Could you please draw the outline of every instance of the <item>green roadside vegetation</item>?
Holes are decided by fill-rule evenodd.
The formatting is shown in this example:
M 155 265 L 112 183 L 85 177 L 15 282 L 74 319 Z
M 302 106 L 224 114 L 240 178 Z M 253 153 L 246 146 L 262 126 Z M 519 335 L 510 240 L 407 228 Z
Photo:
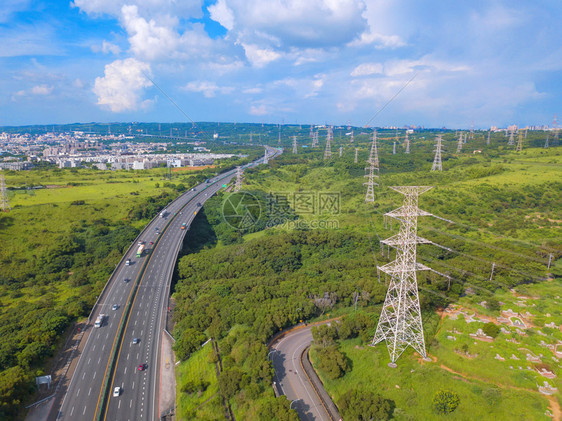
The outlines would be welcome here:
M 216 169 L 172 174 L 172 180 L 167 179 L 168 171 L 164 168 L 142 171 L 102 171 L 91 169 L 46 169 L 16 172 L 4 171 L 11 211 L 0 215 L 0 334 L 3 338 L 0 347 L 0 419 L 20 419 L 23 415 L 23 404 L 28 403 L 36 389 L 34 383 L 34 376 L 49 374 L 53 356 L 63 343 L 64 336 L 73 322 L 88 315 L 95 301 L 120 259 L 147 222 L 168 203 L 184 191 L 215 173 Z
M 562 296 L 562 277 L 560 226 L 562 157 L 560 148 L 528 148 L 519 153 L 506 146 L 503 134 L 493 134 L 490 147 L 481 133 L 457 155 L 455 133 L 444 134 L 443 172 L 430 172 L 435 134 L 424 132 L 413 135 L 410 155 L 398 144 L 398 154 L 392 155 L 393 133 L 379 133 L 380 177 L 374 203 L 364 203 L 364 172 L 371 136 L 356 134 L 353 146 L 343 136 L 334 142 L 332 159 L 324 162 L 322 148 L 301 148 L 296 156 L 287 151 L 268 166 L 245 171 L 245 191 L 261 199 L 266 218 L 258 230 L 253 226 L 237 231 L 219 217 L 228 193 L 208 203 L 193 227 L 207 234 L 202 239 L 186 238 L 186 246 L 195 252 L 180 259 L 174 295 L 176 300 L 174 336 L 181 351 L 177 384 L 182 382 L 181 366 L 190 364 L 189 354 L 197 351 L 200 342 L 190 340 L 196 335 L 217 340 L 226 374 L 218 377 L 219 393 L 215 398 L 220 403 L 221 381 L 229 383 L 226 397 L 238 419 L 273 419 L 256 415 L 274 403 L 288 404 L 284 396 L 273 400 L 271 364 L 267 361 L 267 342 L 273 333 L 302 321 L 337 314 L 360 320 L 349 324 L 346 334 L 336 334 L 326 349 L 317 343 L 310 354 L 327 389 L 341 409 L 354 407 L 353 402 L 363 399 L 380 419 L 424 420 L 447 419 L 549 419 L 544 415 L 553 401 L 560 405 L 559 394 L 549 398 L 538 393 L 538 384 L 547 379 L 538 374 L 540 363 L 531 364 L 532 371 L 495 365 L 493 345 L 507 355 L 513 343 L 504 341 L 518 332 L 500 333 L 491 343 L 469 336 L 490 321 L 468 323 L 442 316 L 444 307 L 456 305 L 479 310 L 484 317 L 512 308 L 516 312 L 525 310 L 507 301 L 514 289 L 524 295 L 527 288 L 537 288 L 534 321 L 546 338 L 532 328 L 525 333 L 535 342 L 516 339 L 541 358 L 559 379 L 562 373 L 552 351 L 537 344 L 562 342 L 560 330 L 544 327 L 544 323 L 560 324 L 557 297 Z M 422 362 L 410 348 L 401 356 L 397 369 L 388 368 L 389 356 L 383 343 L 369 348 L 386 290 L 384 274 L 378 280 L 376 267 L 394 259 L 394 251 L 381 253 L 379 241 L 397 233 L 398 223 L 386 224 L 382 215 L 402 205 L 402 196 L 387 187 L 396 185 L 429 185 L 435 187 L 420 197 L 419 207 L 443 219 L 427 217 L 419 218 L 419 235 L 443 246 L 419 245 L 418 261 L 449 277 L 426 271 L 417 273 L 427 350 L 438 361 Z M 225 416 L 219 403 L 206 403 L 204 415 L 196 404 L 203 390 L 184 395 L 178 389 L 178 419 L 220 419 Z M 271 200 L 276 206 L 285 203 L 293 211 L 279 220 L 278 208 L 266 215 Z M 530 132 L 525 144 L 538 146 L 544 142 L 540 133 Z M 462 325 L 458 340 L 450 340 L 452 323 Z M 355 147 L 359 147 L 359 164 L 353 163 Z M 342 418 L 360 420 L 344 409 Z M 545 268 L 552 253 L 551 273 Z M 479 357 L 467 358 L 465 343 L 469 354 L 478 353 Z M 336 150 L 341 144 L 344 148 L 341 159 Z M 557 380 L 550 381 L 552 387 L 562 387 Z M 525 359 L 525 351 L 518 351 L 519 358 Z

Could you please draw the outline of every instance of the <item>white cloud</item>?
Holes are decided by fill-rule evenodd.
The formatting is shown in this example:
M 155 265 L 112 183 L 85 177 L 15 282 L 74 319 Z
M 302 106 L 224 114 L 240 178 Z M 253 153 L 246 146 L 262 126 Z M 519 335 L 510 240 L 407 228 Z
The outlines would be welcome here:
M 112 43 L 105 40 L 103 40 L 102 45 L 102 52 L 106 54 L 110 53 L 116 55 L 118 55 L 121 51 L 120 47 L 117 45 Z
M 174 22 L 168 22 L 168 26 L 159 25 L 152 18 L 148 21 L 139 16 L 137 6 L 133 5 L 125 5 L 122 9 L 122 22 L 129 36 L 129 41 L 131 45 L 131 50 L 138 58 L 149 60 L 153 60 L 157 58 L 169 56 L 178 46 L 179 37 L 176 31 L 172 30 Z
M 352 41 L 347 45 L 352 46 L 362 46 L 367 45 L 374 44 L 376 49 L 392 49 L 405 46 L 407 44 L 397 35 L 385 35 L 378 33 L 373 33 L 368 31 L 361 34 L 359 38 Z
M 100 77 L 96 78 L 93 91 L 97 95 L 98 99 L 97 104 L 108 108 L 113 112 L 119 112 L 136 110 L 140 107 L 145 107 L 150 103 L 146 101 L 141 101 L 141 95 L 144 89 L 152 84 L 144 74 L 150 74 L 150 65 L 133 58 L 129 58 L 124 60 L 117 60 L 105 66 L 104 77 Z
M 259 94 L 263 92 L 263 89 L 259 87 L 252 87 L 254 88 L 249 88 L 242 90 L 242 93 L 247 94 Z
M 95 16 L 104 14 L 119 17 L 123 6 L 137 6 L 140 16 L 149 16 L 156 19 L 161 15 L 202 18 L 202 0 L 183 0 L 179 1 L 175 0 L 74 0 L 71 5 L 78 8 L 87 13 Z
M 249 113 L 252 115 L 260 116 L 268 114 L 268 111 L 265 105 L 261 104 L 262 105 L 251 105 Z
M 351 73 L 352 77 L 364 76 L 383 73 L 383 68 L 382 64 L 378 63 L 365 63 L 356 67 Z
M 202 94 L 207 98 L 211 98 L 216 96 L 217 92 L 224 94 L 228 94 L 233 92 L 234 88 L 230 87 L 219 87 L 215 82 L 203 81 L 194 81 L 188 83 L 183 89 L 187 91 L 204 93 Z
M 232 30 L 234 26 L 234 14 L 232 10 L 228 7 L 225 0 L 218 0 L 215 4 L 208 7 L 211 19 L 212 19 L 219 23 L 228 30 Z
M 262 67 L 280 58 L 281 54 L 271 49 L 265 48 L 260 48 L 256 45 L 250 44 L 242 44 L 244 48 L 247 57 L 251 64 L 257 67 Z
M 47 95 L 53 92 L 53 88 L 54 90 L 53 86 L 47 86 L 49 85 L 41 84 L 43 85 L 38 85 L 34 86 L 31 90 L 31 93 L 35 95 Z

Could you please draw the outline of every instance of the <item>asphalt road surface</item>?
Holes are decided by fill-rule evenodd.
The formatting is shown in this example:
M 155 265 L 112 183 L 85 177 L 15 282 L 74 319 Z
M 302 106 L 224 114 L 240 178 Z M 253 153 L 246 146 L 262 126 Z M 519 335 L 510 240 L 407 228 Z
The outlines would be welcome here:
M 331 421 L 330 417 L 308 379 L 302 368 L 300 361 L 300 357 L 304 349 L 311 344 L 312 340 L 311 327 L 310 326 L 288 333 L 272 346 L 270 356 L 275 372 L 274 380 L 279 391 L 283 394 L 292 402 L 291 407 L 296 410 L 301 420 L 306 421 Z
M 213 178 L 181 196 L 166 207 L 169 214 L 165 217 L 157 217 L 149 223 L 139 238 L 145 242 L 146 250 L 142 257 L 136 257 L 137 248 L 133 247 L 120 263 L 109 281 L 105 292 L 92 317 L 92 323 L 100 313 L 106 315 L 104 322 L 100 328 L 92 327 L 77 366 L 58 412 L 57 420 L 109 420 L 150 421 L 159 419 L 159 362 L 161 334 L 164 327 L 170 284 L 178 253 L 188 229 L 181 230 L 182 222 L 189 227 L 201 205 L 235 175 L 234 170 Z M 147 264 L 135 292 L 135 284 L 145 260 Z M 132 304 L 127 318 L 125 312 L 126 305 L 132 299 Z M 113 352 L 117 357 L 113 371 L 111 365 Z M 118 396 L 112 395 L 115 387 L 121 388 Z M 119 336 L 119 327 L 124 322 L 123 336 Z M 133 343 L 134 338 L 140 339 L 139 343 Z M 125 263 L 126 259 L 130 259 L 130 266 Z

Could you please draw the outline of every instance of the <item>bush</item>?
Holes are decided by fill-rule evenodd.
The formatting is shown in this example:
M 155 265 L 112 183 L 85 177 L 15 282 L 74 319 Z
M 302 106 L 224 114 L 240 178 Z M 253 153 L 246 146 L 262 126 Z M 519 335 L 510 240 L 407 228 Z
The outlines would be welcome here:
M 460 403 L 460 400 L 457 394 L 453 392 L 445 390 L 441 390 L 434 395 L 433 402 L 433 407 L 436 412 L 440 414 L 447 414 L 453 412 L 457 408 Z
M 491 322 L 487 322 L 482 328 L 482 329 L 485 334 L 494 338 L 497 337 L 500 332 L 500 327 L 499 327 L 495 324 Z
M 338 350 L 337 346 L 334 345 L 320 350 L 318 351 L 319 363 L 319 368 L 326 373 L 329 378 L 333 380 L 340 377 L 344 375 L 349 368 L 345 355 Z
M 381 396 L 365 390 L 349 390 L 341 398 L 338 405 L 342 413 L 343 418 L 347 421 L 359 421 L 382 420 L 387 420 L 391 419 L 394 411 L 395 405 L 392 400 L 386 399 Z

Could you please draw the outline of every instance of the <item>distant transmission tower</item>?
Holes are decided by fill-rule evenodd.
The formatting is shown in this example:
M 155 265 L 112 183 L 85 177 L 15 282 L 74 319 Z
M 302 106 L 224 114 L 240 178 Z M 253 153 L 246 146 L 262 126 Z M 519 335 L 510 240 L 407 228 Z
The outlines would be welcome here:
M 544 148 L 549 148 L 549 133 L 547 133 L 547 136 L 545 142 Z
M 365 176 L 367 178 L 367 182 L 363 184 L 367 186 L 367 191 L 365 199 L 366 202 L 374 202 L 374 186 L 378 186 L 378 182 L 377 184 L 374 180 L 379 178 L 378 173 L 379 169 L 375 168 L 373 164 L 368 167 L 364 169 L 368 172 Z
M 490 129 L 487 136 L 486 145 L 490 145 L 491 129 Z
M 518 152 L 522 151 L 523 147 L 523 133 L 524 132 L 520 131 L 519 132 L 518 140 L 516 148 L 516 152 Z
M 278 137 L 278 144 L 281 144 L 281 129 L 279 126 Z
M 442 171 L 442 161 L 441 157 L 442 149 L 442 139 L 441 135 L 437 135 L 437 141 L 434 160 L 431 171 Z
M 373 134 L 373 138 L 369 158 L 367 161 L 370 166 L 364 169 L 368 172 L 365 176 L 367 178 L 367 182 L 363 184 L 367 185 L 367 190 L 365 200 L 367 202 L 374 202 L 374 186 L 380 185 L 374 180 L 379 178 L 379 164 L 377 142 L 377 134 L 375 129 Z
M 266 147 L 263 161 L 263 163 L 266 165 L 268 165 L 268 150 Z
M 7 212 L 11 210 L 11 209 L 7 195 L 4 176 L 0 171 L 0 207 L 3 212 Z
M 339 157 L 342 157 L 343 151 L 343 147 L 340 146 L 339 151 Z
M 358 162 L 358 152 L 359 148 L 355 148 L 355 152 L 354 163 L 357 164 Z
M 312 140 L 314 136 L 314 132 L 313 127 L 311 124 L 310 129 L 309 135 Z
M 463 133 L 461 132 L 460 131 L 458 140 L 456 153 L 460 153 L 462 151 L 463 143 Z
M 333 135 L 333 131 L 332 127 L 328 127 L 327 135 L 327 139 L 326 146 L 324 153 L 324 160 L 329 159 L 331 159 L 332 154 L 331 151 L 331 142 Z
M 394 141 L 393 146 L 393 155 L 397 154 L 396 153 L 396 141 Z
M 236 179 L 234 188 L 234 192 L 236 192 L 240 191 L 242 187 L 243 177 L 243 170 L 241 166 L 238 166 L 237 168 L 236 175 Z
M 410 152 L 410 142 L 408 132 L 406 132 L 405 142 L 406 146 L 406 149 L 405 153 L 409 154 Z
M 319 136 L 318 131 L 315 131 L 313 135 L 312 144 L 311 146 L 313 147 L 317 147 L 319 143 Z
M 377 134 L 376 129 L 373 133 L 372 142 L 369 159 L 368 159 L 367 163 L 374 165 L 378 170 L 379 164 L 378 152 L 377 141 Z
M 399 234 L 382 241 L 382 243 L 397 248 L 396 260 L 376 269 L 392 276 L 374 338 L 371 344 L 373 346 L 384 340 L 390 355 L 391 361 L 389 366 L 396 367 L 396 361 L 408 346 L 414 348 L 422 357 L 427 358 L 425 346 L 417 285 L 416 270 L 430 270 L 430 268 L 416 262 L 417 243 L 430 243 L 429 241 L 417 236 L 417 216 L 425 216 L 430 214 L 418 208 L 418 196 L 432 188 L 428 186 L 403 186 L 401 187 L 390 187 L 405 196 L 403 206 L 384 215 L 397 219 L 401 222 Z
M 474 138 L 474 124 L 472 121 L 471 126 L 470 135 L 470 139 L 473 140 Z
M 350 143 L 354 143 L 354 132 L 352 129 L 350 139 Z
M 293 136 L 293 151 L 292 149 L 293 154 L 297 154 L 298 150 L 297 152 L 297 140 L 296 136 Z
M 515 144 L 514 139 L 514 131 L 512 128 L 510 131 L 508 144 L 509 146 L 513 146 Z

